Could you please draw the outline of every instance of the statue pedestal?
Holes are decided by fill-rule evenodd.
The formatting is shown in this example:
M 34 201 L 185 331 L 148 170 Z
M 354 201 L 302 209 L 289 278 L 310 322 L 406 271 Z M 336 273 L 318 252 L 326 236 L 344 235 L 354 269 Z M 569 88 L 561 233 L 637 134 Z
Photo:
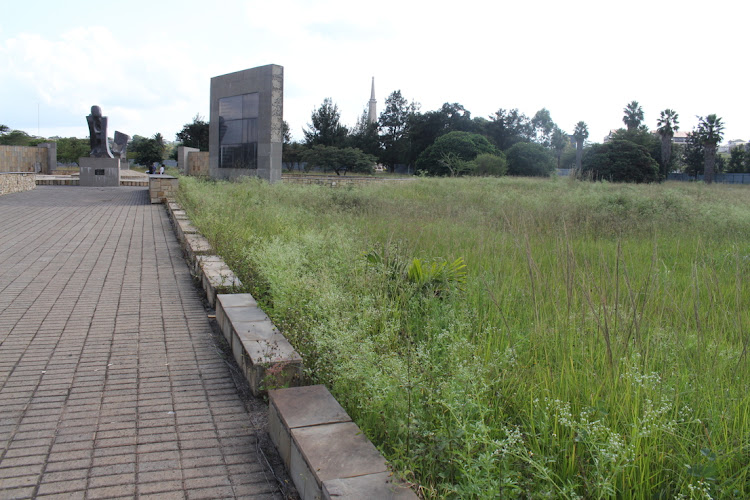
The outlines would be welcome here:
M 80 178 L 79 185 L 91 187 L 120 187 L 120 158 L 79 158 L 80 174 Z

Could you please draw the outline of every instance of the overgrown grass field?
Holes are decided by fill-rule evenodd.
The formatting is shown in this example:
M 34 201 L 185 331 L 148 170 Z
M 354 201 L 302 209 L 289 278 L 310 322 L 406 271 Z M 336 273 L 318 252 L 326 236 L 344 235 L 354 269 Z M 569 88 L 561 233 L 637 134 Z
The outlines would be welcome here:
M 304 357 L 311 382 L 325 384 L 400 473 L 426 498 L 750 498 L 750 405 L 748 357 L 750 314 L 750 190 L 746 187 L 677 183 L 644 186 L 506 178 L 418 179 L 410 183 L 380 184 L 352 189 L 263 183 L 250 180 L 233 184 L 181 178 L 181 201 L 194 221 Z

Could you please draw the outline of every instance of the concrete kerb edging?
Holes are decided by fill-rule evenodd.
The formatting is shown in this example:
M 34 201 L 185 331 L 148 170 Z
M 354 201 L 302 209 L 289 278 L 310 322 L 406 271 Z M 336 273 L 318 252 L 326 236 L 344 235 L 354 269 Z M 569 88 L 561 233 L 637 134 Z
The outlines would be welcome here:
M 269 390 L 269 433 L 283 460 L 302 500 L 334 499 L 417 499 L 416 493 L 400 483 L 389 472 L 384 458 L 325 387 L 321 385 Z
M 216 318 L 227 341 L 231 346 L 235 360 L 248 381 L 252 392 L 256 397 L 269 389 L 300 385 L 302 378 L 303 361 L 301 357 L 260 308 L 251 294 L 218 294 L 216 304 Z
M 248 293 L 223 293 L 217 284 L 239 288 L 240 282 L 220 257 L 214 254 L 207 240 L 196 231 L 177 202 L 167 202 L 167 210 L 194 274 L 200 277 L 209 301 L 216 310 L 216 319 L 238 365 L 256 396 L 267 391 L 269 396 L 269 433 L 283 460 L 303 500 L 372 498 L 400 500 L 418 499 L 414 492 L 394 479 L 388 470 L 384 458 L 325 387 L 321 385 L 296 387 L 302 380 L 303 361 L 301 357 Z

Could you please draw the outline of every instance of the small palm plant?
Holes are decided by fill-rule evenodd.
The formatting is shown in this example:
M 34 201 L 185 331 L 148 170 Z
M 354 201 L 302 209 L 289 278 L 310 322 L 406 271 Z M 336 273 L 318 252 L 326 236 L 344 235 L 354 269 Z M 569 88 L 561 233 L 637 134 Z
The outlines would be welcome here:
M 466 264 L 461 256 L 453 261 L 437 260 L 431 262 L 415 258 L 408 263 L 395 256 L 374 250 L 364 255 L 368 262 L 382 267 L 390 278 L 402 283 L 416 286 L 417 290 L 439 297 L 452 289 L 462 290 L 466 280 Z

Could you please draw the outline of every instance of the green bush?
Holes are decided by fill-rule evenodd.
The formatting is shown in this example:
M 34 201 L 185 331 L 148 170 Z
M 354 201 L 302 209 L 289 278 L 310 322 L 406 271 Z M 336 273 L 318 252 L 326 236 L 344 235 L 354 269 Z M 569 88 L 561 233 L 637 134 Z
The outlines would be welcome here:
M 416 161 L 416 169 L 438 176 L 456 175 L 451 168 L 457 160 L 467 162 L 474 160 L 480 154 L 486 153 L 496 155 L 500 152 L 482 135 L 474 133 L 458 131 L 453 131 L 438 137 L 433 144 L 425 149 Z M 453 163 L 445 160 L 450 158 Z
M 522 142 L 514 144 L 505 153 L 508 163 L 508 174 L 516 176 L 550 176 L 555 170 L 555 159 L 552 153 L 546 148 L 539 144 L 533 143 Z
M 606 180 L 612 182 L 620 182 L 647 183 L 659 180 L 659 166 L 645 147 L 626 140 L 615 140 L 604 144 L 593 146 L 585 155 L 582 167 L 584 175 L 589 174 L 593 180 Z
M 483 153 L 480 154 L 474 159 L 471 171 L 471 175 L 484 176 L 492 176 L 499 177 L 505 175 L 508 169 L 507 162 L 504 155 L 501 153 L 495 154 Z
M 311 167 L 317 167 L 324 170 L 333 170 L 338 176 L 343 170 L 344 174 L 347 171 L 363 173 L 373 173 L 376 160 L 374 156 L 364 153 L 360 149 L 350 147 L 342 148 L 330 146 L 326 146 L 318 144 L 308 149 L 303 150 L 301 154 L 302 161 L 307 163 L 307 170 Z

